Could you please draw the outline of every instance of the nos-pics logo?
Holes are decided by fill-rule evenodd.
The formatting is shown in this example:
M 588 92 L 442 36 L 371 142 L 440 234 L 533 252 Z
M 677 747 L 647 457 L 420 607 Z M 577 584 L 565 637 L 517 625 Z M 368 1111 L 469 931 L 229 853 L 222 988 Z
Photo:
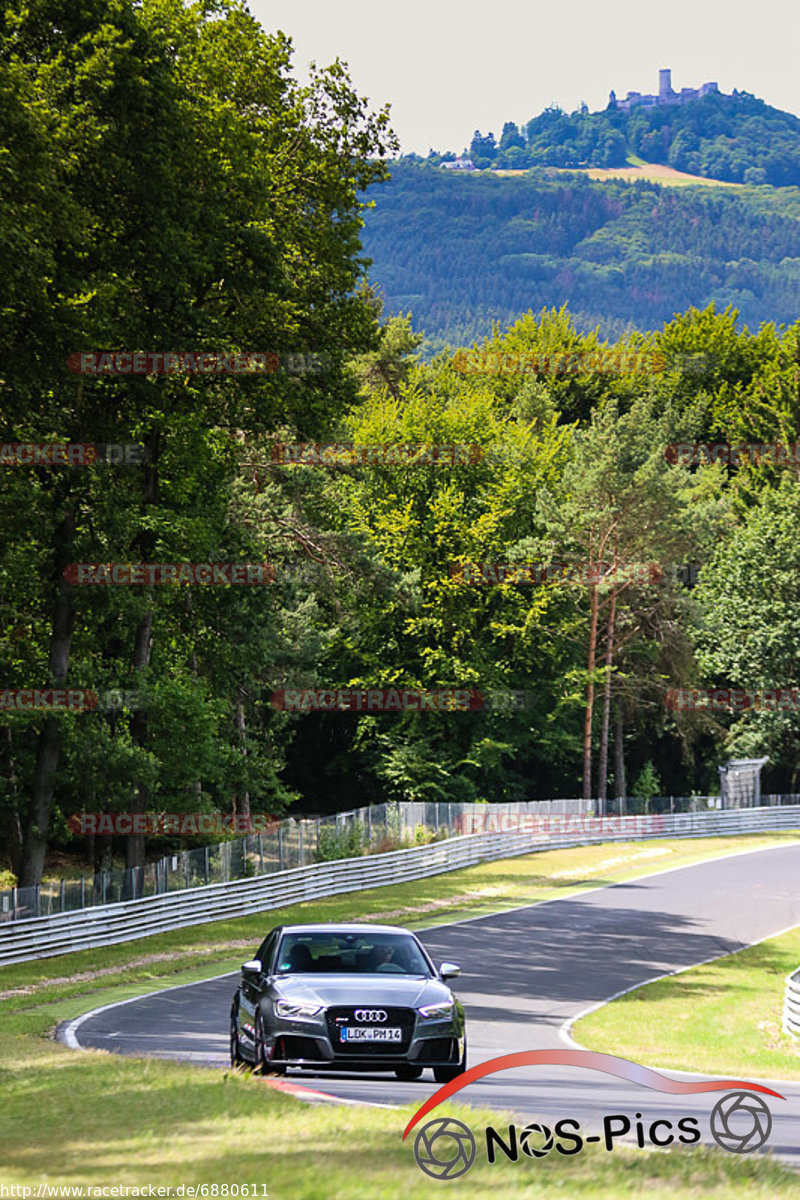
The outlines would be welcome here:
M 524 1051 L 492 1059 L 465 1072 L 433 1094 L 416 1112 L 403 1133 L 404 1140 L 421 1119 L 452 1095 L 479 1078 L 512 1067 L 549 1064 L 575 1066 L 601 1071 L 655 1090 L 676 1095 L 723 1091 L 728 1092 L 712 1109 L 709 1126 L 712 1137 L 723 1149 L 735 1153 L 751 1153 L 765 1144 L 772 1129 L 772 1116 L 760 1093 L 784 1099 L 782 1095 L 762 1085 L 734 1079 L 694 1083 L 675 1081 L 637 1063 L 595 1051 Z M 602 1134 L 584 1135 L 577 1119 L 561 1118 L 551 1125 L 531 1123 L 522 1128 L 512 1123 L 503 1132 L 490 1126 L 483 1130 L 486 1161 L 491 1165 L 502 1160 L 540 1159 L 553 1152 L 566 1158 L 580 1152 L 588 1143 L 602 1143 L 607 1151 L 612 1151 L 617 1140 L 633 1133 L 640 1148 L 697 1143 L 701 1138 L 699 1118 L 688 1116 L 643 1121 L 641 1112 L 632 1116 L 620 1112 L 603 1116 Z M 413 1148 L 418 1166 L 429 1176 L 441 1181 L 454 1179 L 466 1173 L 475 1162 L 479 1147 L 472 1132 L 464 1123 L 453 1118 L 437 1117 L 424 1124 L 417 1132 Z

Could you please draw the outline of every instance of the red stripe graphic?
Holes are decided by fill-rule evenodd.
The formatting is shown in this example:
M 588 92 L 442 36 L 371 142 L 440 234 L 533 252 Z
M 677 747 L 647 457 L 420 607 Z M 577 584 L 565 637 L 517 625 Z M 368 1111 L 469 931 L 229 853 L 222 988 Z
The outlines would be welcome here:
M 440 1104 L 471 1083 L 487 1075 L 504 1070 L 523 1066 L 546 1065 L 574 1066 L 604 1072 L 658 1091 L 674 1094 L 688 1094 L 739 1089 L 771 1095 L 781 1099 L 786 1097 L 765 1086 L 738 1080 L 720 1080 L 695 1083 L 673 1080 L 645 1066 L 605 1053 L 580 1050 L 556 1050 L 552 1051 L 524 1051 L 497 1057 L 469 1069 L 439 1089 L 417 1110 L 404 1131 L 403 1140 L 420 1120 Z

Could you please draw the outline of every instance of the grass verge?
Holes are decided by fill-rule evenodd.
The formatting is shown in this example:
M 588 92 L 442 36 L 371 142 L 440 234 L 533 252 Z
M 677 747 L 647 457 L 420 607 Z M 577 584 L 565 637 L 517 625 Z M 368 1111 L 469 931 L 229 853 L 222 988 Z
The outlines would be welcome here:
M 149 1187 L 257 1185 L 249 1194 L 294 1200 L 424 1200 L 437 1185 L 415 1166 L 411 1138 L 404 1144 L 400 1138 L 413 1107 L 394 1110 L 307 1105 L 267 1087 L 256 1077 L 195 1069 L 155 1060 L 138 1061 L 95 1051 L 78 1055 L 28 1036 L 0 1034 L 4 1099 L 0 1147 L 2 1183 L 34 1187 L 41 1183 L 86 1188 L 117 1186 Z M 559 1156 L 487 1166 L 480 1132 L 488 1124 L 503 1130 L 502 1115 L 450 1104 L 440 1111 L 464 1121 L 474 1132 L 479 1148 L 475 1167 L 457 1183 L 460 1200 L 478 1200 L 490 1189 L 496 1200 L 519 1196 L 575 1196 L 603 1200 L 668 1193 L 675 1198 L 788 1197 L 796 1194 L 796 1174 L 771 1161 L 744 1161 L 721 1150 L 685 1148 L 661 1154 L 617 1148 L 611 1154 L 592 1148 L 568 1160 Z
M 797 842 L 796 833 L 732 838 L 613 844 L 554 851 L 491 863 L 407 885 L 349 894 L 236 921 L 210 924 L 117 946 L 0 970 L 0 1081 L 3 1098 L 0 1132 L 0 1183 L 22 1186 L 53 1185 L 90 1187 L 208 1185 L 213 1188 L 257 1184 L 257 1195 L 292 1200 L 422 1200 L 438 1185 L 417 1168 L 410 1143 L 400 1139 L 412 1107 L 393 1110 L 305 1105 L 248 1075 L 202 1070 L 158 1060 L 129 1059 L 97 1051 L 76 1054 L 47 1038 L 55 1023 L 92 1007 L 163 985 L 184 982 L 235 968 L 243 956 L 232 948 L 251 949 L 269 925 L 282 920 L 373 919 L 415 927 L 558 897 L 732 852 Z M 454 1105 L 440 1110 L 467 1122 L 479 1142 L 477 1163 L 458 1182 L 459 1200 L 476 1200 L 490 1189 L 494 1198 L 564 1195 L 604 1200 L 668 1193 L 676 1199 L 795 1196 L 797 1174 L 768 1159 L 749 1160 L 720 1151 L 689 1147 L 652 1154 L 621 1147 L 611 1154 L 591 1148 L 572 1158 L 557 1156 L 488 1166 L 479 1133 L 487 1123 L 502 1129 L 502 1116 Z M 392 1103 L 392 1085 L 388 1081 L 384 1101 Z
M 421 1172 L 413 1159 L 413 1133 L 405 1143 L 400 1138 L 412 1111 L 305 1105 L 264 1085 L 258 1078 L 188 1068 L 154 1060 L 142 1062 L 97 1052 L 78 1055 L 30 1040 L 4 1065 L 4 1092 L 13 1091 L 13 1104 L 4 1107 L 0 1145 L 2 1182 L 34 1187 L 41 1182 L 64 1186 L 216 1186 L 250 1184 L 250 1193 L 279 1200 L 424 1200 L 439 1185 Z M 472 1128 L 479 1146 L 475 1166 L 457 1182 L 459 1200 L 479 1200 L 490 1190 L 495 1200 L 521 1196 L 566 1196 L 608 1200 L 657 1194 L 676 1198 L 789 1197 L 796 1193 L 797 1175 L 771 1161 L 745 1161 L 724 1151 L 687 1148 L 661 1155 L 620 1148 L 608 1153 L 592 1148 L 570 1159 L 559 1156 L 487 1166 L 480 1133 L 487 1123 L 503 1129 L 501 1115 L 450 1105 L 446 1111 Z
M 772 1079 L 800 1080 L 800 1045 L 782 1032 L 781 1025 L 785 977 L 800 965 L 800 926 L 789 932 L 710 963 L 642 987 L 613 1001 L 578 1022 L 572 1031 L 577 1041 L 594 1050 L 611 1052 L 644 1063 L 694 1072 Z

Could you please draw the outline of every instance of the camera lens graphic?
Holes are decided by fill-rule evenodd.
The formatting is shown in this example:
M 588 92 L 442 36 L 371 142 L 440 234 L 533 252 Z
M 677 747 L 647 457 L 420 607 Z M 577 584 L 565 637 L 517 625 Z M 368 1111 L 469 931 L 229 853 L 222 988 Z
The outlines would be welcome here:
M 524 1153 L 530 1157 L 539 1158 L 545 1157 L 552 1149 L 554 1140 L 552 1131 L 546 1125 L 531 1123 L 525 1127 L 520 1136 L 520 1145 Z M 539 1144 L 532 1140 L 534 1135 L 540 1135 L 541 1139 Z
M 440 1118 L 429 1122 L 418 1132 L 414 1145 L 414 1154 L 418 1165 L 426 1174 L 436 1179 L 454 1179 L 468 1171 L 474 1162 L 476 1151 L 475 1140 L 469 1128 L 461 1122 L 451 1118 Z
M 767 1105 L 759 1096 L 741 1091 L 728 1094 L 717 1103 L 711 1113 L 710 1125 L 711 1133 L 718 1145 L 732 1153 L 748 1153 L 758 1149 L 768 1140 L 772 1126 L 772 1117 Z

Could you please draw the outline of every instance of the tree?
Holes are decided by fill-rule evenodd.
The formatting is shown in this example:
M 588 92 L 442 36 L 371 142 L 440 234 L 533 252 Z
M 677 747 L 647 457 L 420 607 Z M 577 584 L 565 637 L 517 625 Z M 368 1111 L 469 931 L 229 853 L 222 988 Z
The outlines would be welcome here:
M 595 687 L 601 680 L 604 686 L 597 796 L 605 802 L 612 674 L 621 636 L 618 620 L 619 605 L 626 604 L 634 611 L 647 603 L 647 592 L 658 580 L 648 565 L 676 561 L 690 540 L 685 472 L 672 473 L 664 459 L 665 425 L 653 417 L 652 402 L 644 398 L 622 415 L 613 401 L 597 407 L 588 426 L 576 435 L 574 454 L 563 475 L 556 495 L 542 494 L 541 509 L 548 527 L 576 556 L 578 581 L 588 595 L 583 752 L 583 797 L 592 798 L 592 763 Z M 604 662 L 600 669 L 601 629 L 605 623 Z
M 150 451 L 146 468 L 120 479 L 111 504 L 98 474 L 23 468 L 14 485 L 29 497 L 15 524 L 34 527 L 29 559 L 38 578 L 22 621 L 35 630 L 35 652 L 14 662 L 56 685 L 71 681 L 76 666 L 98 675 L 122 664 L 142 686 L 178 667 L 190 686 L 196 672 L 188 646 L 182 664 L 173 661 L 181 622 L 174 596 L 144 593 L 118 600 L 124 616 L 118 629 L 91 624 L 104 598 L 79 596 L 62 572 L 70 561 L 177 559 L 198 546 L 207 558 L 227 541 L 223 505 L 208 519 L 207 489 L 217 483 L 223 500 L 237 470 L 237 436 L 268 431 L 287 419 L 315 433 L 353 400 L 354 386 L 341 360 L 374 344 L 374 319 L 356 289 L 364 267 L 358 256 L 363 189 L 386 176 L 381 157 L 395 145 L 384 112 L 372 117 L 337 62 L 301 88 L 290 78 L 290 45 L 282 35 L 267 36 L 237 0 L 188 9 L 178 0 L 147 0 L 141 5 L 100 2 L 80 12 L 70 5 L 20 6 L 8 12 L 0 43 L 4 81 L 13 85 L 9 179 L 37 201 L 23 226 L 4 208 L 0 238 L 22 251 L 25 269 L 50 281 L 46 290 L 19 276 L 4 316 L 11 346 L 3 398 L 12 440 L 43 441 L 43 434 L 77 442 L 135 440 Z M 63 365 L 76 346 L 134 348 L 315 350 L 325 369 L 294 380 L 284 373 L 248 378 L 91 378 L 75 382 Z M 13 795 L 21 833 L 20 884 L 34 884 L 41 876 L 65 731 L 79 717 L 31 714 L 13 724 L 13 760 L 27 777 Z M 140 767 L 130 804 L 140 809 L 153 796 L 160 764 L 167 774 L 160 729 L 152 727 L 156 709 L 128 714 L 128 733 Z M 20 570 L 19 551 L 4 553 L 0 569 L 12 577 Z M 143 845 L 131 840 L 129 863 L 141 862 Z M 198 752 L 197 767 L 214 776 L 217 768 Z M 235 704 L 235 679 L 220 701 Z M 166 651 L 153 658 L 159 635 Z
M 727 755 L 769 755 L 774 766 L 788 773 L 792 790 L 797 786 L 800 748 L 800 723 L 796 704 L 791 701 L 792 689 L 800 689 L 800 605 L 797 600 L 800 565 L 797 531 L 800 518 L 800 489 L 788 474 L 777 488 L 763 490 L 760 507 L 751 509 L 732 537 L 719 546 L 711 562 L 704 567 L 696 595 L 702 619 L 697 633 L 697 652 L 700 677 L 708 686 L 740 689 L 752 695 L 744 708 L 732 708 L 724 748 Z M 763 692 L 777 692 L 773 699 L 763 698 Z

